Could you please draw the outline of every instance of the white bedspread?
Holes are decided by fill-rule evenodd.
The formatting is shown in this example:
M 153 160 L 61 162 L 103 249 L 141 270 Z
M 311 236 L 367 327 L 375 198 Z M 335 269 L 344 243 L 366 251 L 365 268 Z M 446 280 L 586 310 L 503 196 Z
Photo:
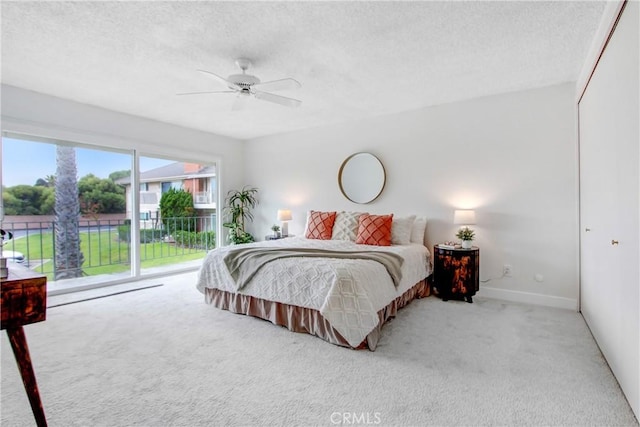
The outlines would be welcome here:
M 382 247 L 356 244 L 350 241 L 305 239 L 301 236 L 271 241 L 252 243 L 251 246 L 320 248 L 334 250 L 374 250 L 395 252 L 403 257 L 402 279 L 398 287 L 394 286 L 388 273 L 382 264 L 371 260 L 314 258 L 295 257 L 282 259 L 266 264 L 239 293 L 259 298 L 318 310 L 341 335 L 354 347 L 360 344 L 364 339 L 379 323 L 377 312 L 429 274 L 429 251 L 425 246 L 416 244 Z M 199 272 L 197 287 L 203 294 L 205 288 L 213 288 L 236 293 L 236 288 L 223 260 L 224 256 L 233 246 L 216 249 L 208 253 Z

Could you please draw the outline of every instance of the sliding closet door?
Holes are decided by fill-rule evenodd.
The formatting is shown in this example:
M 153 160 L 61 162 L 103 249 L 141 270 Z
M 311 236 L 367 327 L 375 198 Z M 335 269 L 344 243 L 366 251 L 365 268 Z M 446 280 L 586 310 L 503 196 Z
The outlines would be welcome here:
M 580 144 L 581 264 L 581 310 L 584 317 L 636 415 L 640 414 L 640 253 L 639 248 L 640 226 L 640 186 L 639 73 L 639 2 L 628 2 L 579 104 Z
M 615 313 L 620 297 L 619 291 L 621 260 L 619 256 L 621 249 L 620 245 L 611 244 L 612 240 L 620 241 L 620 231 L 616 223 L 619 201 L 618 175 L 616 171 L 616 151 L 611 145 L 603 142 L 611 140 L 611 129 L 603 123 L 616 123 L 616 109 L 609 105 L 600 112 L 598 98 L 593 96 L 585 96 L 580 105 L 580 162 L 581 178 L 580 182 L 581 236 L 581 311 L 602 348 L 612 348 L 617 336 L 606 332 L 617 322 L 609 313 Z M 588 90 L 589 95 L 605 90 L 598 81 L 593 81 Z

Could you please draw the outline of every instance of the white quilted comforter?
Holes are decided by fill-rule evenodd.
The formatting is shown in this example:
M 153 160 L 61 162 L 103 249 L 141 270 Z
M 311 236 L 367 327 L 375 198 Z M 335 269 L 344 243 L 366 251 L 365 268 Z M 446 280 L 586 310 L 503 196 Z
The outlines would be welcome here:
M 302 236 L 278 240 L 252 243 L 251 246 L 298 248 L 318 248 L 344 251 L 348 250 L 361 251 L 366 250 L 395 252 L 403 257 L 402 279 L 398 287 L 394 286 L 388 273 L 383 265 L 375 261 L 354 259 L 306 258 L 302 257 L 286 258 L 271 262 L 262 267 L 254 277 L 239 293 L 267 300 L 318 310 L 341 335 L 354 347 L 358 346 L 379 323 L 377 312 L 429 274 L 429 250 L 421 244 L 397 245 L 386 247 L 359 245 L 349 241 L 304 239 Z M 198 274 L 197 287 L 203 294 L 205 288 L 213 288 L 235 293 L 237 289 L 222 259 L 233 246 L 216 249 L 208 253 Z

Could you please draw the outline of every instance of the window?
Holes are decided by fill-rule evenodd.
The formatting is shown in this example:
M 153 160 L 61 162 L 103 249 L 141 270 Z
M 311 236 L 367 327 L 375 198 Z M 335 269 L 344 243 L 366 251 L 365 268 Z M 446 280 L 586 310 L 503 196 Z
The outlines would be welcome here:
M 178 190 L 182 188 L 182 181 L 171 181 L 169 182 L 162 182 L 161 184 L 161 188 L 162 194 L 163 194 L 173 188 L 174 189 Z
M 48 277 L 48 290 L 58 293 L 69 292 L 89 284 L 108 284 L 151 273 L 158 274 L 177 269 L 196 268 L 206 253 L 216 245 L 217 218 L 215 205 L 209 204 L 198 208 L 190 207 L 192 215 L 161 216 L 160 203 L 163 192 L 171 188 L 192 193 L 186 200 L 191 201 L 195 196 L 186 177 L 215 176 L 215 164 L 209 165 L 206 173 L 186 163 L 175 160 L 138 156 L 132 151 L 117 150 L 50 139 L 3 132 L 2 145 L 2 181 L 4 213 L 2 228 L 13 233 L 14 239 L 4 244 L 4 249 L 22 255 L 22 265 Z M 64 192 L 68 199 L 60 204 L 56 197 L 56 184 L 61 173 L 77 185 L 77 190 Z M 66 206 L 79 215 L 73 220 L 59 220 L 55 211 Z M 65 167 L 63 172 L 58 158 L 64 151 Z M 139 167 L 137 180 L 131 170 L 137 163 Z M 135 237 L 131 231 L 137 229 L 140 234 Z M 133 187 L 133 182 L 145 181 Z M 26 158 L 30 167 L 24 168 Z
M 142 179 L 149 183 L 149 191 L 140 195 L 139 200 L 141 244 L 140 251 L 140 271 L 142 275 L 158 272 L 158 265 L 162 265 L 163 271 L 199 265 L 207 251 L 214 248 L 217 224 L 216 206 L 211 201 L 210 194 L 218 190 L 208 186 L 212 181 L 215 186 L 215 164 L 210 165 L 180 161 L 176 159 L 162 159 L 140 156 L 140 174 Z M 163 213 L 160 207 L 170 188 L 180 192 L 170 206 L 170 211 Z M 142 212 L 150 212 L 149 217 L 142 216 Z M 183 210 L 177 205 L 185 205 Z
M 25 267 L 48 276 L 48 290 L 72 289 L 89 281 L 96 282 L 95 276 L 103 275 L 107 281 L 131 276 L 130 245 L 127 222 L 125 182 L 130 182 L 132 153 L 73 144 L 63 141 L 4 133 L 2 141 L 2 176 L 6 215 L 2 225 L 16 236 L 5 248 L 23 254 Z M 29 167 L 25 167 L 25 159 L 28 159 Z

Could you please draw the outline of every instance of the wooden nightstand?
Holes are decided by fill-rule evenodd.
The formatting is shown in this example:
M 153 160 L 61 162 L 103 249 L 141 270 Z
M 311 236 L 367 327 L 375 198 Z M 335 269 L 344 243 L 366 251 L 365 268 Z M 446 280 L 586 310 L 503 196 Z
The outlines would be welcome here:
M 479 248 L 473 247 L 470 249 L 444 249 L 435 244 L 434 249 L 434 261 L 433 284 L 444 301 L 451 299 L 462 299 L 472 304 L 472 297 L 479 289 Z
M 1 294 L 1 329 L 6 330 L 18 365 L 26 392 L 38 427 L 46 426 L 47 424 L 30 356 L 23 325 L 44 321 L 46 317 L 46 276 L 34 272 L 23 267 L 11 266 L 9 272 L 9 277 L 0 280 Z
M 282 236 L 278 236 L 278 237 L 271 235 L 266 235 L 265 238 L 265 240 L 277 240 L 286 238 L 290 237 L 294 237 L 292 235 Z

